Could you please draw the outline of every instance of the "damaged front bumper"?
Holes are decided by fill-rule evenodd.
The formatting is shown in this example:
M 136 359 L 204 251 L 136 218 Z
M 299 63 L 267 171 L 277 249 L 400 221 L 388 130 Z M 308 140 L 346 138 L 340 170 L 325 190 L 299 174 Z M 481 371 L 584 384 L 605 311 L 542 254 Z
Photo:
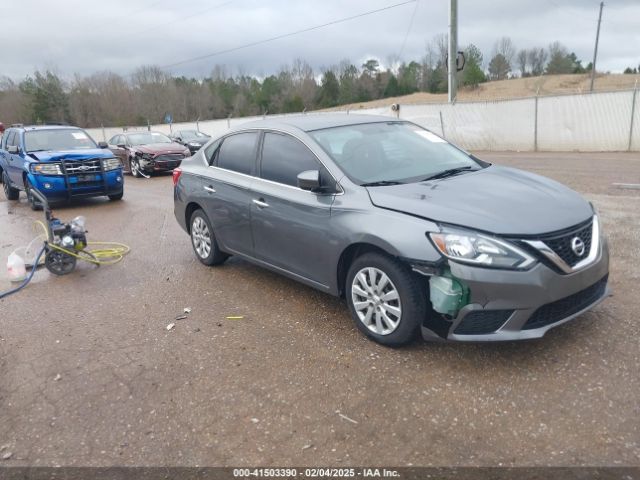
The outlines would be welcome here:
M 180 166 L 185 157 L 184 155 L 160 155 L 155 157 L 145 156 L 138 156 L 138 164 L 140 169 L 145 173 L 150 174 L 156 172 L 160 172 L 171 171 Z
M 470 341 L 475 342 L 521 340 L 542 337 L 547 331 L 576 317 L 598 304 L 610 294 L 608 283 L 609 256 L 607 242 L 603 239 L 598 257 L 589 265 L 571 274 L 560 273 L 543 263 L 539 263 L 528 271 L 515 271 L 480 268 L 453 262 L 448 262 L 452 276 L 470 289 L 467 304 L 462 307 L 453 318 L 447 318 L 436 313 L 437 318 L 427 320 L 422 327 L 422 336 L 428 340 Z

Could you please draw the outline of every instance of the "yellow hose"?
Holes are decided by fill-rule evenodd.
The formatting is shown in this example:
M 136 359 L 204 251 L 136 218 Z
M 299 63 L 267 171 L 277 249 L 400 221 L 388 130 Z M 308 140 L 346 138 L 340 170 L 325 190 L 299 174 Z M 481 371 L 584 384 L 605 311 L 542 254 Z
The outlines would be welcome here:
M 131 249 L 128 245 L 116 242 L 88 242 L 88 248 L 77 252 L 49 243 L 48 246 L 53 249 L 60 251 L 66 254 L 96 265 L 112 265 L 121 261 L 125 255 L 129 253 Z M 40 221 L 35 222 L 42 227 L 47 235 L 48 231 L 44 223 Z M 102 246 L 107 248 L 96 248 L 96 246 Z

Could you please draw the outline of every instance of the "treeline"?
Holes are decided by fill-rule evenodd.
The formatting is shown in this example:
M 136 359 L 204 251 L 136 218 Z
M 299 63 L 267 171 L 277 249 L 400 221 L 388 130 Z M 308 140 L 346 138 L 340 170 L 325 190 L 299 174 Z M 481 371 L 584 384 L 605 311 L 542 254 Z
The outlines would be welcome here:
M 66 80 L 51 71 L 37 72 L 19 82 L 6 78 L 0 79 L 0 120 L 6 124 L 19 123 L 65 122 L 86 127 L 139 125 L 161 123 L 167 114 L 171 114 L 175 122 L 277 113 L 298 112 L 419 92 L 445 93 L 447 89 L 447 35 L 438 35 L 428 44 L 425 55 L 419 61 L 401 62 L 393 56 L 386 59 L 387 68 L 382 68 L 377 59 L 371 59 L 359 66 L 346 59 L 317 73 L 305 60 L 296 60 L 290 65 L 281 68 L 279 72 L 263 78 L 242 74 L 233 75 L 224 66 L 216 65 L 208 78 L 201 79 L 173 76 L 156 66 L 139 67 L 130 77 L 106 71 Z M 495 43 L 490 59 L 486 63 L 481 51 L 473 43 L 464 48 L 466 63 L 464 70 L 458 73 L 459 84 L 464 88 L 476 88 L 483 82 L 522 76 L 546 74 L 582 73 L 590 70 L 590 64 L 584 68 L 578 58 L 557 41 L 546 48 L 516 49 L 510 38 L 504 37 Z

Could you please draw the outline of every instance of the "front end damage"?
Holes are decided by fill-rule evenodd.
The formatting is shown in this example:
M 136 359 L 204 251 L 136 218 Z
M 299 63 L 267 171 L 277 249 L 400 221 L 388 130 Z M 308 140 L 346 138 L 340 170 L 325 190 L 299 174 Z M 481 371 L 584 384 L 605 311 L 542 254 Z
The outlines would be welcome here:
M 419 262 L 409 262 L 414 271 L 428 278 L 428 295 L 432 309 L 421 329 L 422 336 L 427 340 L 469 341 L 474 342 L 518 340 L 540 338 L 550 329 L 569 321 L 594 307 L 611 294 L 608 285 L 609 259 L 608 245 L 604 237 L 594 247 L 596 251 L 591 259 L 591 263 L 571 272 L 564 271 L 552 263 L 542 259 L 531 268 L 525 271 L 485 268 L 444 260 L 436 265 L 426 265 Z

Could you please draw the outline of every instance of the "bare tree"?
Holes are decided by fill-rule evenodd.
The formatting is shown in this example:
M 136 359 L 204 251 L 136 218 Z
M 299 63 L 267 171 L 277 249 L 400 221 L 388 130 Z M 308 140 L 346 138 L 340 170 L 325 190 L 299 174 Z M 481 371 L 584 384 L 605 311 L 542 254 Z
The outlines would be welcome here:
M 536 76 L 542 75 L 543 74 L 547 59 L 547 53 L 545 49 L 541 47 L 534 47 L 527 51 L 528 63 L 531 69 L 531 75 Z
M 528 51 L 524 49 L 523 49 L 518 52 L 517 57 L 517 64 L 519 69 L 521 73 L 521 76 L 524 77 L 528 75 L 527 69 L 529 57 L 528 55 Z
M 512 69 L 513 62 L 516 51 L 515 44 L 514 46 L 513 42 L 510 37 L 505 36 L 499 39 L 496 43 L 494 47 L 494 56 L 499 53 L 505 59 L 509 66 L 509 69 Z

